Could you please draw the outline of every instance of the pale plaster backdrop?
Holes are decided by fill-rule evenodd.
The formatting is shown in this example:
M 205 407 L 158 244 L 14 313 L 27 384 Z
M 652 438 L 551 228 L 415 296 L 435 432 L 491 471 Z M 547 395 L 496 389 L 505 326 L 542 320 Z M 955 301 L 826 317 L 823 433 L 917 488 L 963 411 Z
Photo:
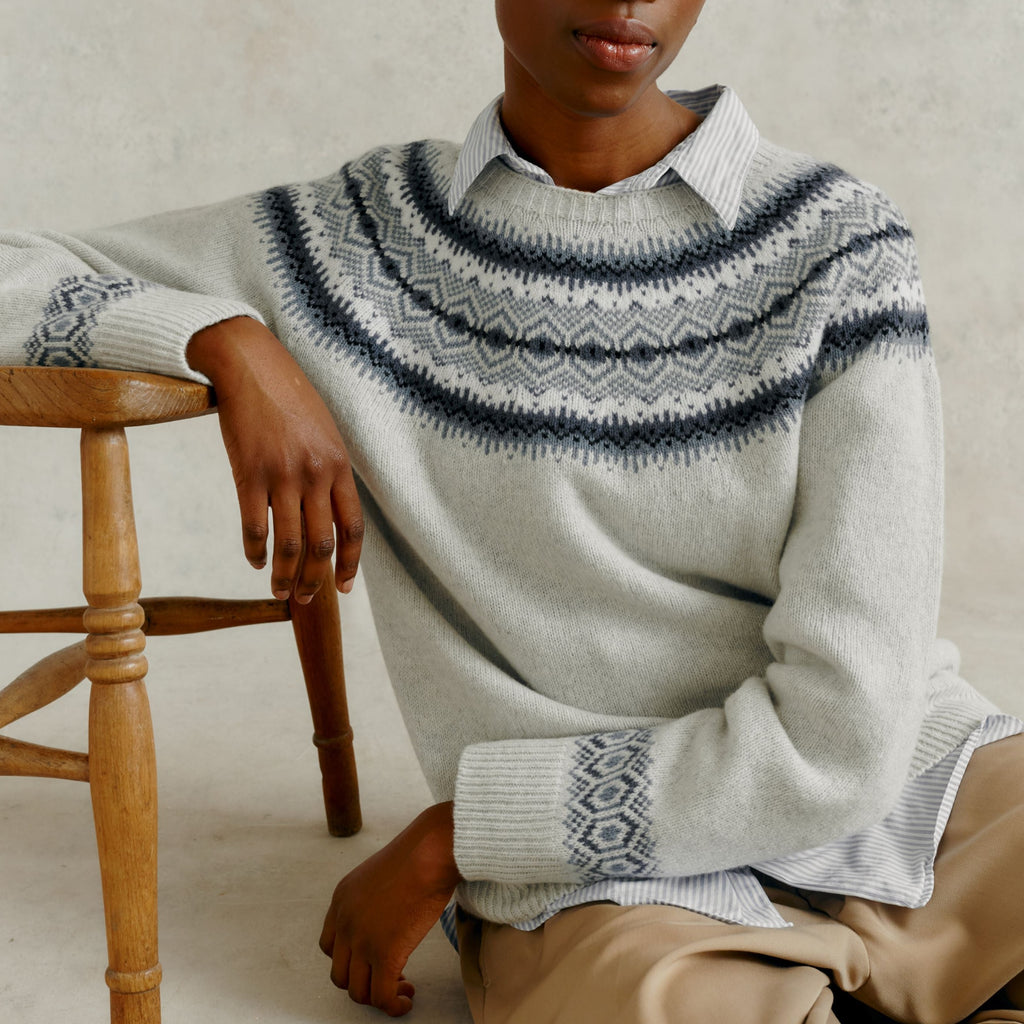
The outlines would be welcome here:
M 477 110 L 500 89 L 500 50 L 489 0 L 245 0 L 0 0 L 0 224 L 72 229 L 219 199 L 286 180 L 323 174 L 374 143 L 430 135 L 460 138 Z M 946 404 L 948 465 L 947 592 L 998 601 L 999 593 L 1022 590 L 1024 555 L 1019 530 L 1024 498 L 1024 442 L 1019 413 L 1024 361 L 1018 269 L 1022 238 L 1020 199 L 1024 153 L 1021 125 L 1024 92 L 1015 63 L 1024 43 L 1024 8 L 1014 0 L 709 0 L 701 22 L 664 85 L 681 86 L 720 81 L 735 86 L 767 137 L 836 162 L 881 186 L 906 210 L 918 238 Z M 213 419 L 183 428 L 136 433 L 136 484 L 146 577 L 164 589 L 264 590 L 241 560 L 230 484 Z M 78 587 L 75 439 L 25 430 L 0 437 L 0 535 L 15 540 L 14 559 L 5 551 L 4 576 L 30 569 L 0 601 L 6 605 L 75 597 Z M 26 497 L 36 506 L 30 521 L 21 519 Z
M 1015 59 L 1024 49 L 1024 5 L 1012 0 L 710 0 L 701 23 L 665 85 L 681 86 L 720 81 L 735 86 L 768 137 L 838 163 L 885 188 L 907 212 L 918 237 L 946 403 L 949 488 L 944 629 L 962 644 L 966 675 L 1015 713 L 1023 713 L 1019 616 L 1024 609 L 1024 549 L 1019 536 L 1024 487 L 1022 299 L 1018 285 L 1024 94 Z M 0 0 L 0 225 L 76 229 L 219 199 L 284 181 L 321 175 L 375 143 L 431 135 L 460 138 L 479 108 L 500 90 L 500 49 L 487 0 Z M 163 950 L 167 1020 L 370 1020 L 331 990 L 313 941 L 332 880 L 396 832 L 428 799 L 385 693 L 362 588 L 343 603 L 366 818 L 362 836 L 336 847 L 321 839 L 308 728 L 285 635 L 256 649 L 266 654 L 253 674 L 251 652 L 223 635 L 153 646 L 152 694 L 160 727 L 164 865 Z M 8 889 L 0 919 L 11 927 L 0 978 L 3 1011 L 29 1022 L 103 1018 L 102 932 L 95 867 L 81 849 L 90 842 L 87 809 L 76 791 L 21 780 L 3 795 L 16 845 L 0 843 Z M 241 558 L 233 490 L 214 418 L 133 432 L 136 502 L 147 590 L 252 595 L 268 590 Z M 70 432 L 0 431 L 0 608 L 79 600 L 77 440 Z M 424 1021 L 464 1020 L 453 960 L 437 938 L 414 967 Z M 85 688 L 68 715 L 45 721 L 23 738 L 80 746 Z M 47 637 L 3 640 L 0 682 L 54 646 Z M 21 860 L 23 831 L 44 815 L 21 815 L 19 802 L 38 805 L 53 824 L 34 825 Z M 239 754 L 257 743 L 260 769 L 249 778 Z

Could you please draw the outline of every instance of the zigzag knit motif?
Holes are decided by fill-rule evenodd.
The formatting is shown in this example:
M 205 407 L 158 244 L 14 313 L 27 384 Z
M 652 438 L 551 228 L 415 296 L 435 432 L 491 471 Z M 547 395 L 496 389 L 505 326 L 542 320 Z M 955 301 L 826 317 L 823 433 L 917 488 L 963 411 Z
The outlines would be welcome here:
M 528 203 L 491 202 L 491 187 L 508 171 L 495 165 L 453 217 L 445 207 L 451 156 L 440 143 L 418 143 L 399 149 L 375 151 L 322 182 L 264 193 L 258 215 L 288 312 L 304 318 L 318 345 L 335 350 L 382 383 L 403 406 L 441 430 L 502 451 L 643 463 L 688 460 L 708 451 L 750 443 L 765 431 L 787 430 L 807 397 L 870 346 L 918 354 L 927 344 L 927 327 L 908 228 L 885 198 L 830 166 L 795 160 L 769 189 L 753 189 L 732 232 L 701 210 L 685 234 L 637 200 L 634 221 L 623 221 L 621 202 L 610 224 L 599 197 L 578 197 L 578 211 L 540 226 Z M 891 298 L 857 293 L 860 278 L 876 281 L 880 263 L 894 284 Z M 682 185 L 653 192 L 656 203 L 696 204 Z

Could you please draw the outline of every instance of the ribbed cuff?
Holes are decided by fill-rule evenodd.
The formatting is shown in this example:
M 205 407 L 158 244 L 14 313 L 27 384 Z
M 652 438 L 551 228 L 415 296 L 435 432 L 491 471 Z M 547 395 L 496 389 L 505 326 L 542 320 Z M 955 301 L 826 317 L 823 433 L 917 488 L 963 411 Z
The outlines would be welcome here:
M 469 881 L 487 880 L 516 885 L 540 882 L 578 882 L 578 874 L 568 862 L 568 851 L 564 844 L 564 797 L 571 757 L 572 739 L 501 741 L 471 745 L 462 752 L 456 783 L 455 806 L 455 858 L 462 876 Z
M 162 288 L 150 288 L 133 296 L 119 300 L 105 309 L 90 332 L 90 355 L 97 366 L 161 374 L 207 383 L 207 379 L 189 366 L 184 356 L 188 342 L 197 331 L 229 318 L 247 316 L 263 322 L 257 311 L 241 302 Z

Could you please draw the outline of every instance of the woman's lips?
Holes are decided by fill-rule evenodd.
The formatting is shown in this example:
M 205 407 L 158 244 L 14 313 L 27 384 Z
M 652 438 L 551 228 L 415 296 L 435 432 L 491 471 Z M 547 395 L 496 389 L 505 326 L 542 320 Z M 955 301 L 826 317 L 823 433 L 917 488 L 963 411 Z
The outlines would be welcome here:
M 578 47 L 597 67 L 612 71 L 631 71 L 643 64 L 655 49 L 656 41 L 650 30 L 640 22 L 623 19 L 616 19 L 587 24 L 576 29 L 573 34 Z

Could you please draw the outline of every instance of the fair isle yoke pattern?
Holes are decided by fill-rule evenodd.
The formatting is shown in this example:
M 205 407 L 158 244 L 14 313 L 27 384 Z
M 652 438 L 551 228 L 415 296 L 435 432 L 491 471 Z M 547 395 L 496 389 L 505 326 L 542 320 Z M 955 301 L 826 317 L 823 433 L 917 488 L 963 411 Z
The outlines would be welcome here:
M 600 202 L 582 200 L 577 237 L 530 231 L 530 209 L 488 202 L 490 188 L 514 172 L 495 166 L 486 171 L 469 205 L 452 217 L 445 206 L 454 154 L 442 144 L 422 142 L 399 149 L 376 150 L 329 179 L 304 186 L 270 190 L 261 197 L 259 217 L 288 313 L 304 317 L 317 342 L 378 380 L 405 409 L 428 420 L 437 430 L 471 439 L 486 449 L 541 457 L 566 455 L 640 465 L 684 460 L 753 442 L 766 431 L 787 430 L 808 396 L 867 349 L 912 356 L 927 347 L 927 325 L 910 234 L 901 216 L 883 196 L 833 167 L 791 157 L 770 186 L 752 191 L 732 232 L 706 213 L 684 184 L 655 190 L 645 196 L 663 211 L 674 202 L 699 209 L 689 231 L 670 230 L 642 202 L 635 205 L 637 221 L 606 224 Z M 892 295 L 878 298 L 878 277 L 892 281 Z

